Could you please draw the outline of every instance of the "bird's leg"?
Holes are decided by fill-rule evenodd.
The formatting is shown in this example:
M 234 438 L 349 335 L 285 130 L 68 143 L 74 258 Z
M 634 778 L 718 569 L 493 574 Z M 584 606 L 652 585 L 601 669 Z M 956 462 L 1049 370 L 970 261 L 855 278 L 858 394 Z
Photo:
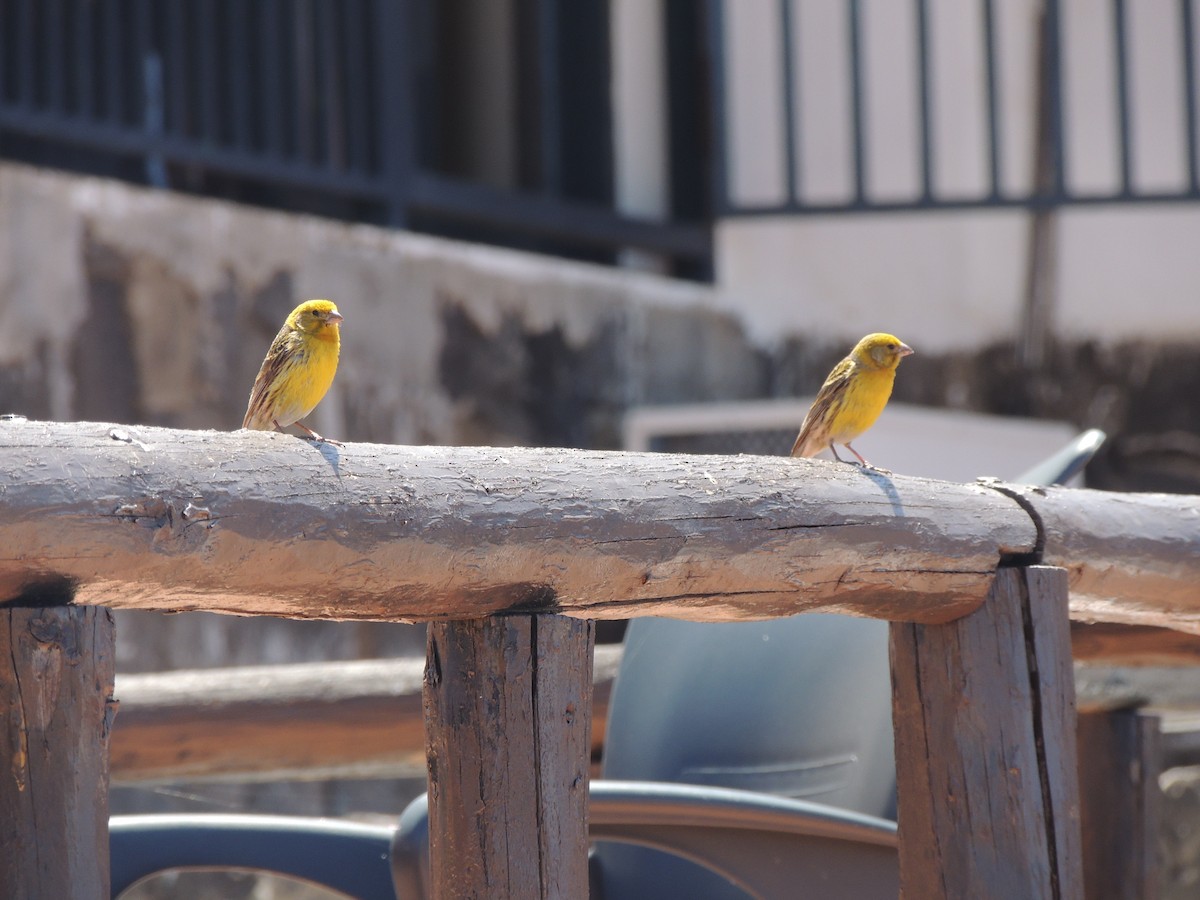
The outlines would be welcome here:
M 306 433 L 307 437 L 317 443 L 327 443 L 340 447 L 345 446 L 341 442 L 323 437 L 319 434 L 305 425 L 297 420 L 294 424 Z
M 891 474 L 888 470 L 882 469 L 871 464 L 860 454 L 855 450 L 848 441 L 845 445 L 854 455 L 859 461 L 864 469 L 868 469 L 885 474 Z
M 833 442 L 829 442 L 829 447 L 835 459 L 839 462 L 847 462 L 840 457 L 837 453 L 836 448 Z

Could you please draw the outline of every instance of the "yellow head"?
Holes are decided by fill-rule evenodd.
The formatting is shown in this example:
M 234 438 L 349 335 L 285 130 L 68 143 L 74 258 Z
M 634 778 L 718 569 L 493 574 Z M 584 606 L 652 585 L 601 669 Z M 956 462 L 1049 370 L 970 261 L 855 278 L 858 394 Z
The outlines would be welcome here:
M 858 364 L 868 368 L 895 370 L 902 358 L 915 352 L 891 333 L 873 333 L 862 338 L 851 352 L 851 356 Z
M 325 299 L 317 299 L 304 302 L 295 308 L 289 315 L 285 326 L 294 331 L 320 339 L 337 341 L 339 337 L 339 324 L 344 318 L 338 311 L 334 303 Z

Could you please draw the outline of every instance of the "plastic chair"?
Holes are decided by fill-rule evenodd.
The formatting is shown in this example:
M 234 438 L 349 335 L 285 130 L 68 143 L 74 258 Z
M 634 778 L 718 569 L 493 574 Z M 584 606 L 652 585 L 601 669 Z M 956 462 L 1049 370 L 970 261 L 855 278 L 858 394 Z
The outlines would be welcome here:
M 396 900 L 388 860 L 396 830 L 395 826 L 371 826 L 331 819 L 239 814 L 157 815 L 114 816 L 110 821 L 111 897 L 115 897 L 137 882 L 156 873 L 175 868 L 210 868 L 260 870 L 294 878 L 367 900 Z
M 590 794 L 590 833 L 593 839 L 627 842 L 675 854 L 705 866 L 727 883 L 739 885 L 749 896 L 762 899 L 804 897 L 819 900 L 894 900 L 899 890 L 896 828 L 894 823 L 810 803 L 751 792 L 685 785 L 601 780 L 592 783 Z M 398 897 L 405 899 L 429 896 L 427 797 L 421 796 L 404 811 L 397 834 L 392 861 Z M 592 900 L 624 900 L 623 886 L 613 883 L 592 859 Z M 689 894 L 691 898 L 708 897 L 704 894 Z

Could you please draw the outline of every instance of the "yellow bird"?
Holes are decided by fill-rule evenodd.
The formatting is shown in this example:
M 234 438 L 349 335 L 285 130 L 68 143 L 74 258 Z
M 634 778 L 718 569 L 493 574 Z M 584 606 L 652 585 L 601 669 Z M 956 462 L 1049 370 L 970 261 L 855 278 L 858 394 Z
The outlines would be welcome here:
M 336 444 L 340 443 L 324 438 L 299 421 L 313 411 L 331 386 L 337 369 L 340 347 L 339 323 L 344 320 L 334 303 L 324 298 L 304 302 L 293 310 L 272 342 L 254 383 L 242 427 L 257 430 L 281 430 L 294 423 L 313 440 Z
M 813 457 L 828 447 L 839 462 L 846 462 L 836 453 L 835 444 L 841 444 L 851 451 L 864 467 L 873 467 L 851 446 L 851 442 L 867 431 L 879 417 L 891 396 L 896 370 L 901 359 L 915 351 L 892 334 L 874 333 L 863 337 L 846 358 L 837 364 L 826 379 L 804 421 L 791 451 L 791 457 Z

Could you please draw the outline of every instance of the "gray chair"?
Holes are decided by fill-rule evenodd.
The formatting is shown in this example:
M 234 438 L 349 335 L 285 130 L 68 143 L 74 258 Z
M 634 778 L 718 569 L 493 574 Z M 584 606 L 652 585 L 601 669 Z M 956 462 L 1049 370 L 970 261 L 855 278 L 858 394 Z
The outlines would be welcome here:
M 170 869 L 187 868 L 245 869 L 269 872 L 308 882 L 363 900 L 396 900 L 388 862 L 395 826 L 372 826 L 329 819 L 237 814 L 114 815 L 110 821 L 110 865 L 112 898 L 142 879 Z

